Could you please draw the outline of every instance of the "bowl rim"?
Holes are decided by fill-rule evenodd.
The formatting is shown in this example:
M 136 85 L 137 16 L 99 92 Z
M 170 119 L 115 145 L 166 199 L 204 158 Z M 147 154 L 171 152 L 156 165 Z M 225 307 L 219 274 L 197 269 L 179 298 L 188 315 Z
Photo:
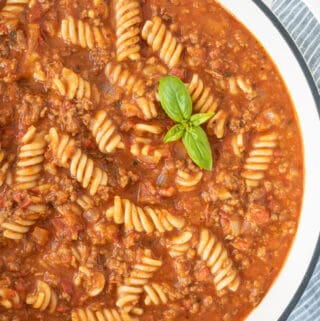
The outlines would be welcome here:
M 253 2 L 272 23 L 279 32 L 282 37 L 283 38 L 294 55 L 300 66 L 306 79 L 312 94 L 317 110 L 320 119 L 320 95 L 314 79 L 308 66 L 302 54 L 294 41 L 289 33 L 284 27 L 276 16 L 266 4 L 261 0 L 252 0 Z M 298 287 L 294 295 L 281 315 L 278 321 L 286 321 L 294 309 L 301 298 L 306 288 L 309 283 L 314 271 L 318 261 L 320 258 L 320 235 L 319 235 L 311 260 L 302 281 Z

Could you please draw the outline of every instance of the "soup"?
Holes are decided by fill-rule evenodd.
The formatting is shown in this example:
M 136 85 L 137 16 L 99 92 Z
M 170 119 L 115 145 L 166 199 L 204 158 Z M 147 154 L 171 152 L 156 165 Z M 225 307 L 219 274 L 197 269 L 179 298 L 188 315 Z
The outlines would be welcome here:
M 114 1 L 92 0 L 0 1 L 0 310 L 0 321 L 44 320 L 49 321 L 126 321 L 181 320 L 242 321 L 261 301 L 281 269 L 297 229 L 303 191 L 303 156 L 299 126 L 290 97 L 279 73 L 260 43 L 234 18 L 214 0 L 124 0 Z M 159 87 L 169 79 L 174 82 L 165 87 L 171 94 L 169 108 Z

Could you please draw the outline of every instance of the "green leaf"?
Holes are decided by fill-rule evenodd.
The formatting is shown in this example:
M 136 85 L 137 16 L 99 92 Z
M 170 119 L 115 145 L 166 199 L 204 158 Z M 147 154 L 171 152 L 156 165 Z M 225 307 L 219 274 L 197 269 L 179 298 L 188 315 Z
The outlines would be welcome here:
M 160 79 L 159 90 L 159 96 L 161 104 L 163 108 L 169 117 L 176 122 L 182 122 L 187 121 L 190 119 L 192 112 L 192 101 L 190 96 L 185 85 L 178 77 L 174 76 L 167 76 Z
M 194 126 L 198 126 L 204 123 L 214 116 L 214 113 L 198 113 L 200 114 L 195 114 L 191 116 L 190 121 Z
M 205 132 L 201 127 L 197 126 L 193 126 L 188 128 L 183 137 L 183 142 L 190 157 L 193 161 L 196 164 L 200 167 L 207 170 L 212 170 L 213 161 L 211 147 Z
M 174 126 L 167 132 L 167 133 L 164 138 L 164 143 L 168 143 L 171 142 L 176 141 L 182 138 L 185 131 L 184 125 L 178 124 Z

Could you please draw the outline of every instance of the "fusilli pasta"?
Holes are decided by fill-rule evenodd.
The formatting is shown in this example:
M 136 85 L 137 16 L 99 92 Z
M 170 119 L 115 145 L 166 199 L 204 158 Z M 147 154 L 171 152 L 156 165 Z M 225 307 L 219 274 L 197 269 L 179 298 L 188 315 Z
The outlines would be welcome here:
M 103 27 L 91 26 L 88 22 L 81 20 L 74 19 L 72 16 L 69 16 L 61 21 L 60 35 L 63 40 L 68 43 L 86 48 L 92 49 L 96 48 L 106 48 L 107 44 L 107 37 L 106 32 Z
M 138 0 L 116 0 L 115 3 L 116 29 L 117 41 L 116 40 L 117 54 L 117 60 L 122 61 L 128 58 L 132 60 L 136 60 L 140 59 L 140 24 L 142 21 L 142 17 L 141 8 Z
M 9 168 L 12 160 L 12 157 L 6 157 L 3 151 L 1 149 L 0 152 L 0 188 L 5 182 L 7 185 L 11 185 L 12 181 L 12 174 L 10 170 L 9 172 Z
M 149 120 L 157 117 L 158 116 L 158 112 L 155 105 L 153 101 L 144 97 L 141 97 L 136 99 L 136 103 L 141 112 L 143 116 L 142 118 L 146 120 Z
M 137 304 L 141 294 L 143 291 L 143 286 L 146 285 L 153 276 L 153 275 L 162 265 L 162 261 L 154 259 L 152 257 L 151 251 L 146 249 L 139 263 L 135 264 L 132 271 L 129 276 L 129 277 L 125 279 L 124 285 L 118 286 L 118 299 L 116 303 L 118 307 L 126 312 L 132 312 L 136 314 L 141 314 L 143 310 L 139 309 L 135 309 L 136 304 Z
M 167 304 L 170 300 L 174 300 L 175 298 L 170 291 L 168 291 L 169 286 L 162 284 L 160 284 L 152 282 L 153 283 L 148 284 L 144 286 L 144 291 L 146 294 L 146 296 L 144 300 L 145 305 L 149 306 L 150 305 L 159 305 L 163 304 L 163 305 Z
M 241 156 L 245 149 L 244 140 L 243 134 L 241 133 L 234 135 L 231 140 L 231 143 L 232 149 L 234 153 L 237 157 L 241 157 Z
M 88 210 L 93 208 L 95 204 L 94 205 L 94 200 L 90 197 L 87 195 L 83 194 L 77 198 L 77 204 L 84 210 Z
M 31 0 L 7 0 L 4 7 L 0 10 L 0 23 L 4 23 L 11 29 L 15 28 L 19 22 L 19 14 L 22 13 L 25 7 L 30 1 Z
M 46 282 L 39 280 L 38 279 L 36 287 L 36 290 L 34 294 L 28 294 L 26 299 L 26 303 L 33 306 L 33 308 L 38 309 L 41 311 L 47 310 L 50 314 L 54 312 L 56 308 L 58 300 L 57 296 L 54 290 L 50 288 L 50 287 Z
M 237 95 L 241 93 L 245 95 L 247 99 L 253 99 L 257 95 L 255 91 L 253 89 L 250 81 L 242 76 L 236 76 L 232 77 L 218 79 L 216 80 L 216 84 L 223 90 L 227 90 L 232 95 Z
M 84 309 L 82 308 L 77 308 L 79 309 L 74 309 L 71 314 L 71 320 L 74 321 L 137 321 L 138 319 L 127 314 L 128 313 L 120 312 L 120 313 L 115 309 L 106 309 L 106 308 L 98 310 L 93 310 L 89 308 Z
M 200 237 L 199 242 L 197 246 L 197 253 L 203 261 L 205 261 L 213 276 L 213 282 L 218 292 L 226 288 L 232 291 L 236 291 L 240 284 L 240 278 L 237 271 L 233 265 L 232 261 L 229 257 L 227 251 L 224 247 L 222 243 L 206 228 L 202 228 L 200 232 Z
M 215 116 L 210 119 L 207 126 L 209 134 L 213 134 L 219 139 L 223 138 L 225 136 L 226 126 L 228 116 L 227 112 L 223 111 L 224 110 L 219 110 Z
M 55 128 L 51 128 L 48 137 L 48 139 L 54 155 L 57 159 L 58 165 L 60 166 L 69 168 L 72 177 L 74 177 L 84 188 L 88 188 L 90 195 L 95 195 L 99 187 L 107 185 L 108 181 L 108 176 L 106 172 L 101 169 L 83 152 L 79 148 L 75 146 L 75 141 L 67 135 L 63 135 L 59 134 Z
M 96 271 L 85 266 L 80 266 L 78 271 L 74 276 L 73 280 L 75 285 L 78 286 L 82 286 L 85 288 L 86 292 L 90 297 L 94 297 L 100 294 L 103 290 L 105 286 L 105 278 L 102 272 Z
M 152 134 L 161 134 L 163 131 L 162 127 L 156 124 L 151 124 L 153 125 L 141 123 L 137 123 L 134 127 L 135 131 L 139 133 L 144 132 Z
M 20 302 L 20 297 L 18 293 L 14 290 L 9 288 L 0 288 L 0 306 L 5 307 L 3 308 L 10 309 L 15 308 Z
M 274 150 L 277 146 L 277 140 L 278 138 L 276 133 L 272 133 L 268 134 L 260 135 L 255 138 L 252 144 L 252 149 L 249 154 L 245 162 L 244 169 L 241 174 L 243 178 L 245 178 L 248 187 L 257 187 L 265 176 L 265 173 L 268 169 L 273 157 Z
M 201 180 L 203 176 L 203 174 L 201 171 L 193 172 L 190 173 L 184 170 L 180 169 L 178 169 L 177 174 L 175 181 L 178 187 L 179 191 L 183 191 L 185 192 L 194 190 Z
M 192 240 L 192 233 L 189 231 L 183 231 L 182 233 L 172 238 L 168 243 L 169 253 L 171 257 L 177 257 L 185 255 L 188 251 L 188 250 L 192 249 L 191 238 Z
M 47 144 L 44 137 L 44 133 L 36 133 L 36 127 L 31 126 L 26 133 L 22 138 L 22 145 L 19 152 L 15 178 L 16 188 L 20 190 L 27 190 L 33 188 L 37 185 L 40 178 L 43 167 L 45 149 Z
M 124 143 L 123 143 L 120 135 L 116 133 L 116 127 L 112 122 L 107 116 L 107 111 L 101 110 L 96 113 L 91 121 L 89 126 L 93 136 L 94 136 L 98 145 L 100 151 L 105 154 L 112 153 L 116 149 L 124 149 Z
M 194 106 L 194 108 L 196 112 L 205 113 L 214 113 L 216 110 L 218 106 L 218 100 L 214 97 L 210 88 L 209 87 L 205 87 L 204 83 L 201 79 L 198 74 L 194 74 L 190 83 L 188 85 L 187 83 L 187 88 L 191 96 Z
M 162 60 L 171 68 L 176 66 L 179 64 L 183 48 L 182 44 L 178 42 L 178 41 L 166 27 L 162 21 L 161 17 L 156 16 L 146 22 L 142 30 L 142 38 L 146 41 L 153 51 L 159 51 L 159 55 Z
M 185 220 L 183 218 L 174 216 L 166 210 L 162 209 L 153 209 L 149 207 L 141 208 L 137 206 L 133 203 L 126 199 L 122 199 L 118 196 L 114 196 L 114 205 L 106 211 L 106 217 L 113 220 L 117 224 L 124 224 L 126 231 L 134 230 L 138 232 L 142 232 L 151 233 L 155 231 L 162 233 L 166 231 L 171 231 L 175 228 L 179 229 L 183 228 L 185 224 Z
M 36 222 L 36 220 L 28 219 L 23 219 L 20 218 L 16 219 L 12 222 L 5 222 L 0 225 L 4 229 L 3 236 L 7 238 L 15 240 L 19 240 L 23 238 L 23 237 L 30 229 Z
M 128 69 L 124 68 L 121 64 L 113 63 L 110 62 L 106 65 L 105 70 L 105 74 L 110 83 L 122 89 L 128 95 L 134 94 L 135 96 L 140 97 L 144 95 L 146 91 L 146 88 L 143 79 L 138 77 L 137 75 L 131 73 Z
M 74 99 L 80 100 L 85 98 L 90 100 L 91 99 L 96 102 L 99 102 L 100 97 L 96 87 L 95 86 L 91 86 L 89 82 L 71 70 L 67 68 L 63 68 L 60 76 L 54 78 L 52 82 L 52 87 L 59 92 L 60 95 L 65 97 L 71 100 Z
M 162 146 L 156 147 L 148 144 L 138 143 L 133 143 L 130 148 L 130 151 L 132 155 L 136 157 L 141 161 L 145 163 L 152 164 L 158 164 L 162 158 L 168 155 L 168 151 L 167 146 Z

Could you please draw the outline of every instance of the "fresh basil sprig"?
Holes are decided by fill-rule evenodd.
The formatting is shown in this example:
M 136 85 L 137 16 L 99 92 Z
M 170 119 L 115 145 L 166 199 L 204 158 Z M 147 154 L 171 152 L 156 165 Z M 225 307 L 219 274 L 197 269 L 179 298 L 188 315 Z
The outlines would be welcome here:
M 166 76 L 160 80 L 159 89 L 159 96 L 162 107 L 168 116 L 174 121 L 178 123 L 168 131 L 164 138 L 164 143 L 172 142 L 181 139 L 191 159 L 201 168 L 208 170 L 212 170 L 213 161 L 211 147 L 205 132 L 200 126 L 215 115 L 212 113 L 201 113 L 192 115 L 192 100 L 185 85 L 178 77 L 172 76 Z

